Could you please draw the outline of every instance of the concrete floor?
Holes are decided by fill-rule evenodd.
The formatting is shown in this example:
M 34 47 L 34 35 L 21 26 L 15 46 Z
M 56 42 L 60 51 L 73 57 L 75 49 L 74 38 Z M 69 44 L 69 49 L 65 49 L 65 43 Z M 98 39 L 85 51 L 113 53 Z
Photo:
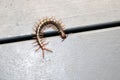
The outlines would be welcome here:
M 37 52 L 35 52 L 36 47 L 34 47 L 32 43 L 35 40 L 31 40 L 22 42 L 0 45 L 0 80 L 120 80 L 120 44 L 120 28 L 112 28 L 110 29 L 102 30 L 68 35 L 68 38 L 63 42 L 60 41 L 62 40 L 58 37 L 51 37 L 46 40 L 50 42 L 47 47 L 53 50 L 54 52 L 53 53 L 45 52 L 45 58 L 43 61 L 41 54 L 41 49 Z M 118 0 L 72 0 L 74 1 L 68 0 L 14 0 L 0 0 L 0 38 L 29 34 L 33 33 L 32 28 L 33 28 L 35 23 L 40 19 L 46 16 L 50 17 L 54 15 L 57 19 L 61 19 L 66 26 L 66 28 L 69 28 L 82 25 L 87 25 L 105 22 L 120 20 L 120 1 Z

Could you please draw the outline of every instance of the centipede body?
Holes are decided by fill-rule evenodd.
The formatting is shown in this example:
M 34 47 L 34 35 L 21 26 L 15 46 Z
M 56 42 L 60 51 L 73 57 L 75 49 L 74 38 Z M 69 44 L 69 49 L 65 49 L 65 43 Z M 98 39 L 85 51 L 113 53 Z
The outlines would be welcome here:
M 55 30 L 59 33 L 61 38 L 64 39 L 66 38 L 66 35 L 64 31 L 64 27 L 62 23 L 58 20 L 57 20 L 53 17 L 49 18 L 47 17 L 45 18 L 44 18 L 37 23 L 34 29 L 34 31 L 36 35 L 35 37 L 36 41 L 37 42 L 34 42 L 38 44 L 35 46 L 40 46 L 35 50 L 38 51 L 41 47 L 42 52 L 42 56 L 44 59 L 44 50 L 51 52 L 53 51 L 45 47 L 48 43 L 47 41 L 46 43 L 43 37 L 44 36 L 43 32 L 47 29 L 51 28 Z

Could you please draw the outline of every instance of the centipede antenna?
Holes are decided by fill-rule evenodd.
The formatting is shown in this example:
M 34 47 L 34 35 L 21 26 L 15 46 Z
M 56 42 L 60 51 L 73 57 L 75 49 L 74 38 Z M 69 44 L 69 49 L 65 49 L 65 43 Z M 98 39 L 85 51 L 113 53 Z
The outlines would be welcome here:
M 75 27 L 68 29 L 65 30 L 65 33 L 68 34 L 76 33 L 89 31 L 103 29 L 116 27 L 120 27 L 120 21 L 112 21 L 114 22 L 109 22 L 97 24 L 90 25 L 82 26 Z M 12 37 L 5 38 L 1 38 L 0 40 L 0 44 L 4 44 L 16 42 L 30 40 L 34 39 L 35 35 L 36 34 L 30 34 L 28 35 L 24 35 Z M 50 32 L 46 32 L 44 33 L 44 37 L 50 37 L 57 36 L 60 34 L 56 31 L 52 31 Z

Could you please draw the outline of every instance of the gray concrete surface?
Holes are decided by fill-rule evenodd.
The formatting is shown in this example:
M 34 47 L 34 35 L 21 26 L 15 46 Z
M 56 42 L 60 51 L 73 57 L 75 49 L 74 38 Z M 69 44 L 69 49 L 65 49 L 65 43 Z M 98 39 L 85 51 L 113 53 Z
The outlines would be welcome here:
M 0 45 L 0 80 L 120 80 L 120 28 L 110 28 L 112 29 L 101 30 L 75 34 L 69 35 L 67 39 L 63 42 L 62 43 L 60 37 L 55 37 L 49 38 L 46 40 L 50 42 L 47 47 L 53 50 L 54 52 L 53 53 L 45 52 L 45 58 L 43 61 L 41 54 L 41 50 L 37 51 L 39 52 L 34 52 L 36 48 L 37 47 L 34 47 L 32 43 L 34 40 L 27 41 L 15 43 L 10 44 Z M 103 22 L 107 22 L 111 21 L 120 20 L 120 1 L 118 0 L 62 0 L 0 0 L 0 38 L 11 36 L 22 35 L 27 34 L 31 34 L 32 32 L 33 25 L 40 19 L 46 16 L 51 17 L 49 16 L 54 16 L 58 19 L 61 19 L 66 26 L 66 28 L 70 28 L 75 26 L 84 25 L 94 24 Z

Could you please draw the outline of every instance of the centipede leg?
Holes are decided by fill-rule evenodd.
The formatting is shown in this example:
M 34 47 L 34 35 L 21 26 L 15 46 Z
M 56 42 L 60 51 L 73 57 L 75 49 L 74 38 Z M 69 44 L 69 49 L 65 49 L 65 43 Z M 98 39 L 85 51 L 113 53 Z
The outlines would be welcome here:
M 47 48 L 42 48 L 45 50 L 50 52 L 54 52 L 53 51 Z
M 44 60 L 44 49 L 42 49 L 42 56 Z
M 49 42 L 47 42 L 43 44 L 43 46 L 47 45 Z
M 41 48 L 39 47 L 34 51 L 36 52 Z

